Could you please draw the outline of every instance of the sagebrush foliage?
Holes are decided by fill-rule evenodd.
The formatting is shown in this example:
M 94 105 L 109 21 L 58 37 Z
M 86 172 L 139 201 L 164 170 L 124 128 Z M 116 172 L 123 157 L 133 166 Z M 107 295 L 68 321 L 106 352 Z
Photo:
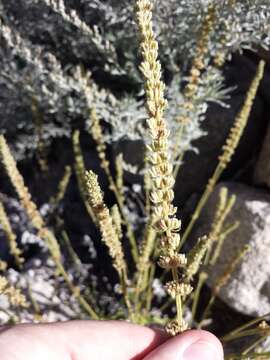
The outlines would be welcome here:
M 142 124 L 146 116 L 139 92 L 141 79 L 138 70 L 137 44 L 134 35 L 133 3 L 129 1 L 90 1 L 38 0 L 17 1 L 3 0 L 0 5 L 1 22 L 0 33 L 2 42 L 1 51 L 0 83 L 2 100 L 0 104 L 1 115 L 1 123 L 7 134 L 16 138 L 15 142 L 17 158 L 21 158 L 33 153 L 38 146 L 38 131 L 34 115 L 30 109 L 34 97 L 43 119 L 42 130 L 43 142 L 48 146 L 53 138 L 70 135 L 71 128 L 79 124 L 83 127 L 83 119 L 87 118 L 82 86 L 74 69 L 81 64 L 93 72 L 95 80 L 95 102 L 99 116 L 111 125 L 111 130 L 107 135 L 108 142 L 115 141 L 127 136 L 133 139 L 143 138 Z M 224 87 L 222 71 L 217 67 L 210 65 L 214 56 L 222 60 L 230 57 L 232 53 L 248 48 L 256 51 L 258 47 L 269 48 L 269 26 L 270 18 L 267 0 L 248 1 L 250 0 L 234 1 L 227 0 L 210 2 L 215 4 L 215 20 L 210 33 L 205 56 L 205 70 L 200 79 L 199 90 L 196 94 L 196 109 L 192 110 L 190 115 L 192 119 L 186 127 L 180 145 L 184 151 L 194 148 L 193 141 L 202 136 L 201 123 L 204 119 L 209 101 L 223 102 L 228 91 Z M 209 1 L 170 0 L 166 2 L 155 0 L 156 15 L 154 23 L 160 46 L 160 59 L 165 71 L 168 88 L 168 123 L 173 135 L 180 125 L 174 119 L 187 113 L 181 106 L 185 100 L 181 91 L 186 83 L 189 67 L 195 55 L 202 24 L 208 10 Z

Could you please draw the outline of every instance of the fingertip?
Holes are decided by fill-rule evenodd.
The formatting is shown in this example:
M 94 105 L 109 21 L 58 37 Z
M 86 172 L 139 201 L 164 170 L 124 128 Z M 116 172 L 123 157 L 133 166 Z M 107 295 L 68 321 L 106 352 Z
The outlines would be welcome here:
M 187 347 L 183 354 L 183 360 L 188 360 L 192 359 L 197 360 L 223 360 L 224 356 L 223 347 L 219 339 L 213 334 L 207 331 L 201 330 L 190 330 L 182 334 L 182 340 L 183 344 L 186 342 Z
M 223 360 L 224 356 L 222 346 L 219 340 L 212 334 L 206 331 L 200 330 L 191 330 L 184 333 L 169 340 L 165 343 L 152 352 L 151 354 L 147 356 L 145 360 L 212 360 Z

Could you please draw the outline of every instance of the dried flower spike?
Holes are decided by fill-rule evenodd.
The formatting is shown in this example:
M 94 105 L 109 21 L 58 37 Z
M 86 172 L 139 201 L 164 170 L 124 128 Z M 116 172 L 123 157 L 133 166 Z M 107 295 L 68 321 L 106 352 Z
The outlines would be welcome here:
M 159 262 L 162 266 L 171 267 L 174 281 L 179 282 L 178 268 L 171 265 L 179 265 L 184 263 L 184 255 L 179 259 L 177 256 L 177 250 L 180 240 L 179 232 L 181 223 L 176 217 L 176 209 L 172 204 L 174 196 L 173 185 L 174 185 L 173 168 L 169 153 L 169 142 L 168 144 L 169 133 L 166 122 L 164 118 L 164 111 L 167 105 L 164 95 L 165 85 L 161 79 L 161 65 L 158 59 L 158 44 L 153 31 L 152 16 L 152 10 L 153 6 L 151 0 L 138 0 L 136 3 L 136 17 L 141 39 L 141 46 L 142 62 L 140 68 L 145 80 L 146 104 L 149 118 L 147 122 L 151 139 L 151 144 L 148 148 L 148 159 L 150 166 L 150 171 L 152 187 L 150 196 L 153 206 L 153 218 L 154 228 L 158 233 L 162 240 L 160 244 L 162 255 Z M 183 324 L 182 303 L 181 294 L 176 294 L 177 316 L 177 320 L 166 327 L 168 332 L 175 335 L 183 330 Z
M 188 255 L 187 260 L 187 266 L 185 270 L 186 278 L 187 282 L 189 282 L 198 271 L 201 264 L 204 256 L 205 256 L 206 252 L 209 248 L 211 241 L 211 239 L 206 236 L 204 237 L 199 239 L 197 243 Z
M 162 255 L 159 257 L 158 264 L 161 267 L 168 270 L 171 269 L 175 269 L 185 267 L 187 264 L 187 259 L 185 255 L 183 254 L 174 254 L 172 255 Z
M 167 283 L 166 282 L 165 288 L 169 295 L 174 299 L 175 299 L 177 295 L 179 295 L 184 298 L 189 295 L 192 291 L 193 289 L 191 285 L 176 281 L 171 281 Z
M 22 252 L 19 248 L 16 240 L 16 236 L 13 231 L 9 220 L 4 207 L 2 203 L 0 201 L 0 224 L 8 240 L 8 241 L 10 252 L 14 257 L 17 265 L 19 267 L 23 264 L 24 260 L 23 255 L 22 257 Z
M 216 6 L 211 3 L 208 7 L 207 12 L 203 21 L 199 39 L 196 50 L 196 54 L 191 68 L 187 86 L 186 87 L 184 93 L 186 99 L 192 102 L 195 94 L 198 90 L 199 82 L 202 70 L 205 68 L 206 64 L 205 58 L 207 53 L 209 52 L 209 44 L 210 36 L 214 28 L 216 17 Z
M 219 295 L 217 294 L 221 291 L 219 290 L 226 285 L 231 277 L 231 276 L 236 269 L 239 264 L 250 250 L 250 246 L 246 245 L 238 251 L 238 252 L 231 261 L 225 268 L 222 274 L 217 280 L 215 285 L 214 286 L 213 292 L 214 296 Z
M 175 336 L 187 330 L 188 329 L 188 325 L 185 320 L 182 320 L 180 323 L 174 320 L 169 322 L 168 323 L 165 328 L 166 331 L 169 335 L 174 336 Z
M 80 304 L 93 319 L 98 319 L 96 312 L 92 308 L 78 292 L 76 288 L 70 280 L 68 275 L 61 262 L 61 252 L 60 247 L 54 235 L 46 226 L 35 204 L 32 200 L 31 196 L 27 187 L 25 186 L 23 178 L 17 168 L 16 163 L 11 153 L 3 135 L 0 135 L 0 158 L 11 181 L 13 186 L 19 197 L 21 204 L 25 210 L 32 224 L 38 231 L 38 235 L 45 240 L 51 256 L 55 263 L 57 269 L 61 274 L 65 280 L 69 288 Z
M 15 288 L 14 286 L 10 286 L 6 278 L 2 276 L 0 276 L 0 295 L 6 295 L 9 301 L 12 306 L 21 307 L 28 307 L 25 296 L 22 294 L 20 290 Z
M 209 180 L 206 188 L 198 204 L 186 229 L 181 241 L 180 248 L 181 248 L 187 239 L 195 223 L 200 215 L 202 210 L 214 188 L 215 185 L 230 161 L 239 143 L 249 118 L 254 100 L 264 73 L 265 63 L 264 61 L 260 61 L 254 78 L 248 90 L 244 104 L 236 119 L 224 146 L 223 147 L 223 153 L 219 158 L 219 162 L 212 176 Z
M 0 272 L 4 272 L 7 268 L 7 263 L 4 261 L 0 260 Z
M 84 203 L 86 209 L 90 217 L 94 223 L 96 223 L 96 219 L 93 210 L 91 206 L 87 200 L 86 196 L 85 175 L 85 171 L 86 171 L 82 152 L 80 144 L 80 132 L 77 130 L 72 134 L 73 151 L 75 159 L 75 163 L 74 166 L 80 195 Z
M 109 183 L 110 190 L 112 190 L 116 198 L 123 221 L 127 229 L 128 238 L 130 242 L 132 254 L 135 262 L 138 260 L 138 252 L 136 240 L 133 231 L 132 226 L 128 220 L 126 216 L 125 207 L 125 203 L 123 187 L 123 168 L 121 168 L 123 164 L 123 158 L 117 159 L 116 163 L 116 167 L 117 177 L 115 181 L 112 175 L 109 162 L 107 159 L 106 152 L 107 148 L 103 131 L 100 121 L 96 111 L 95 104 L 93 104 L 93 95 L 91 89 L 90 79 L 90 75 L 87 73 L 81 77 L 85 96 L 88 108 L 89 116 L 90 129 L 90 133 L 96 143 L 96 149 L 100 160 L 100 164 L 106 175 Z
M 109 250 L 109 253 L 113 261 L 113 265 L 118 273 L 121 284 L 124 297 L 131 319 L 133 318 L 133 310 L 130 303 L 127 290 L 128 281 L 127 268 L 120 238 L 122 234 L 121 229 L 121 220 L 118 207 L 114 207 L 113 216 L 111 216 L 110 212 L 104 202 L 102 192 L 98 182 L 97 175 L 92 171 L 88 171 L 85 173 L 86 185 L 86 189 L 89 201 L 96 217 L 98 221 L 103 241 Z
M 113 260 L 113 263 L 115 268 L 121 277 L 121 275 L 123 270 L 127 269 L 126 268 L 122 246 L 118 235 L 119 233 L 119 225 L 116 227 L 110 214 L 109 210 L 104 203 L 103 196 L 101 189 L 98 182 L 97 175 L 91 171 L 87 171 L 85 174 L 87 195 L 91 206 L 99 223 L 100 229 L 102 235 L 102 239 L 107 246 L 110 254 Z
M 227 164 L 230 162 L 233 155 L 239 143 L 241 137 L 246 127 L 249 116 L 251 112 L 252 107 L 259 85 L 264 73 L 265 63 L 264 61 L 260 61 L 255 77 L 253 80 L 249 90 L 246 96 L 244 105 L 236 118 L 234 125 L 231 130 L 228 138 L 225 145 L 223 147 L 223 154 L 219 158 L 220 163 L 222 168 L 226 168 Z
M 23 207 L 26 211 L 34 227 L 38 229 L 43 228 L 44 224 L 43 220 L 40 215 L 35 204 L 33 202 L 30 194 L 27 188 L 25 187 L 23 178 L 19 172 L 15 161 L 10 151 L 5 139 L 2 134 L 0 137 L 0 154 L 1 160 L 10 179 L 19 197 L 21 203 Z

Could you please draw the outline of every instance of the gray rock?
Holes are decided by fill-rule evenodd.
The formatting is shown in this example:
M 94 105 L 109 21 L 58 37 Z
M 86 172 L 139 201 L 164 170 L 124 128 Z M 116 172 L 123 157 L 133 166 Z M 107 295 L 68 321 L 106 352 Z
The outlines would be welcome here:
M 227 219 L 228 226 L 237 220 L 241 221 L 240 227 L 225 240 L 221 254 L 216 264 L 211 271 L 209 279 L 209 285 L 212 286 L 235 256 L 245 245 L 249 245 L 251 249 L 244 259 L 238 266 L 227 285 L 223 287 L 219 296 L 228 305 L 234 309 L 245 314 L 255 316 L 260 316 L 270 311 L 270 234 L 270 194 L 238 183 L 229 182 L 218 185 L 209 200 L 195 232 L 196 236 L 208 233 L 216 208 L 218 201 L 218 196 L 220 188 L 225 185 L 228 189 L 230 194 L 236 194 L 237 200 L 235 205 Z
M 267 132 L 262 148 L 255 170 L 254 179 L 256 183 L 266 185 L 270 188 L 270 127 L 269 125 Z
M 74 298 L 70 297 L 69 293 L 62 282 L 54 276 L 54 268 L 36 259 L 34 263 L 31 264 L 31 270 L 20 272 L 10 268 L 5 275 L 8 280 L 10 285 L 14 286 L 18 289 L 29 299 L 28 291 L 28 287 L 30 287 L 32 297 L 36 302 L 38 304 L 42 314 L 42 319 L 46 322 L 65 321 L 76 318 L 78 311 L 78 306 Z M 9 318 L 6 311 L 17 319 L 17 314 L 5 295 L 0 295 L 0 323 L 4 324 L 8 322 Z M 35 310 L 34 312 L 31 307 L 26 309 L 20 309 L 20 322 L 35 322 Z

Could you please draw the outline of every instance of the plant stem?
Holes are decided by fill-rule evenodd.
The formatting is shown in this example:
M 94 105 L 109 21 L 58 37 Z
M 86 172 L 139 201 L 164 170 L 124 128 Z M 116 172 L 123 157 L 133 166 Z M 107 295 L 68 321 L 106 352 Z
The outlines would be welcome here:
M 254 342 L 245 349 L 242 353 L 243 355 L 247 355 L 251 351 L 261 344 L 264 340 L 268 339 L 269 335 L 266 335 L 262 337 Z
M 202 315 L 200 322 L 198 326 L 200 329 L 202 326 L 202 324 L 206 317 L 210 311 L 211 308 L 215 301 L 216 297 L 215 295 L 212 295 Z
M 234 124 L 231 129 L 230 133 L 223 148 L 223 152 L 221 156 L 219 156 L 219 162 L 212 176 L 208 182 L 208 184 L 203 194 L 201 199 L 198 204 L 187 228 L 183 236 L 182 240 L 180 244 L 180 248 L 183 246 L 193 228 L 194 225 L 201 213 L 201 212 L 207 201 L 221 175 L 231 161 L 233 155 L 237 147 L 245 129 L 247 124 L 258 89 L 262 78 L 264 74 L 265 63 L 264 61 L 260 61 L 255 75 L 247 93 L 246 98 L 241 110 L 236 117 Z
M 111 190 L 113 191 L 117 201 L 123 220 L 123 222 L 127 229 L 127 233 L 129 241 L 130 242 L 132 255 L 135 263 L 137 262 L 139 257 L 137 244 L 136 241 L 134 233 L 131 225 L 127 218 L 127 217 L 124 210 L 124 201 L 122 196 L 119 192 L 113 179 L 110 173 L 107 173 L 108 178 Z
M 177 165 L 176 163 L 173 173 L 174 179 L 176 179 L 179 173 L 180 168 L 182 164 L 182 161 L 184 157 L 184 153 L 185 155 L 184 150 L 178 157 L 176 161 L 177 161 Z
M 150 257 L 153 251 L 155 241 L 156 237 L 156 232 L 154 231 L 152 221 L 150 224 L 146 225 L 146 231 L 145 236 L 146 238 L 144 239 L 142 248 L 137 265 L 137 274 L 136 295 L 136 302 L 140 301 L 139 300 L 139 296 L 142 290 L 143 290 L 143 285 L 142 285 L 144 278 L 145 280 L 146 275 L 149 270 L 149 263 Z
M 198 283 L 196 287 L 195 294 L 194 292 L 194 297 L 192 307 L 192 318 L 194 321 L 197 310 L 198 304 L 199 301 L 202 288 L 206 280 L 205 276 L 203 276 L 203 273 L 200 273 Z
M 184 233 L 180 244 L 180 249 L 184 245 L 193 228 L 193 227 L 200 215 L 202 210 L 210 196 L 213 190 L 216 183 L 220 177 L 223 171 L 223 167 L 219 163 L 213 175 L 210 179 L 202 196 L 192 216 L 187 228 L 186 229 Z
M 80 195 L 82 199 L 88 214 L 90 218 L 96 226 L 97 220 L 94 213 L 92 208 L 88 202 L 86 197 L 85 188 L 85 181 L 84 177 L 86 169 L 82 152 L 80 145 L 80 133 L 77 129 L 73 134 L 72 137 L 73 149 L 75 160 L 75 173 L 78 185 Z
M 151 308 L 151 306 L 153 295 L 153 291 L 152 286 L 155 272 L 156 266 L 155 268 L 155 264 L 152 264 L 151 268 L 150 266 L 149 277 L 148 286 L 146 300 L 146 308 L 147 312 L 149 312 Z
M 269 336 L 270 334 L 270 330 L 268 330 L 256 328 L 257 329 L 252 329 L 241 332 L 238 333 L 230 336 L 226 336 L 226 338 L 221 338 L 222 342 L 226 342 L 233 341 L 233 340 L 245 337 L 260 335 L 265 335 Z
M 225 360 L 252 360 L 256 359 L 261 360 L 269 360 L 270 356 L 270 352 L 265 352 L 263 353 L 254 353 L 245 355 L 241 354 L 230 354 L 225 356 Z
M 178 293 L 176 296 L 176 301 L 177 317 L 177 321 L 179 325 L 181 325 L 183 321 L 183 312 L 182 299 L 180 295 Z M 173 280 L 179 282 L 179 278 L 178 273 L 176 268 L 173 268 L 172 271 Z
M 92 319 L 97 320 L 99 319 L 99 317 L 92 307 L 90 305 L 83 297 L 80 293 L 80 292 L 79 288 L 76 288 L 69 278 L 69 277 L 66 271 L 63 266 L 58 260 L 54 258 L 54 260 L 56 264 L 57 269 L 59 272 L 63 277 L 69 288 L 71 292 L 77 300 L 83 309 L 89 314 Z
M 257 317 L 257 318 L 250 321 L 245 324 L 238 327 L 221 338 L 222 341 L 225 342 L 233 336 L 246 329 L 262 321 L 268 319 L 266 318 L 270 317 L 270 312 L 260 317 Z
M 128 278 L 127 274 L 126 269 L 122 269 L 120 278 L 122 290 L 123 291 L 124 299 L 126 305 L 128 310 L 129 316 L 130 314 L 130 319 L 133 320 L 134 314 L 129 298 L 127 288 Z
M 70 239 L 66 231 L 64 230 L 62 230 L 61 233 L 64 244 L 65 245 L 70 256 L 73 262 L 78 266 L 82 265 L 81 261 L 77 254 L 73 248 L 73 247 L 71 243 Z

